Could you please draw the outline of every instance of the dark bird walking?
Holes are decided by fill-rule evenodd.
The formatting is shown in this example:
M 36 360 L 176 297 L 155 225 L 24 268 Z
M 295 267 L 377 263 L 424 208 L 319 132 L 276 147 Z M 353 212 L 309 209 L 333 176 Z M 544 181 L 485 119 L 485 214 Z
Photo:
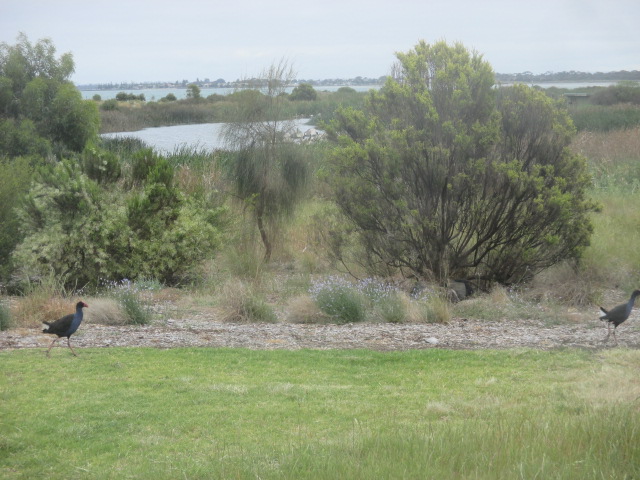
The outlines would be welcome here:
M 77 356 L 70 343 L 70 336 L 75 333 L 83 320 L 83 308 L 88 307 L 89 306 L 85 303 L 81 301 L 76 304 L 76 312 L 73 314 L 69 314 L 53 322 L 44 322 L 45 326 L 42 333 L 55 334 L 58 338 L 55 338 L 47 351 L 47 356 L 49 356 L 50 351 L 59 338 L 64 337 L 67 337 L 68 345 L 74 356 Z
M 635 290 L 626 304 L 622 304 L 615 307 L 608 311 L 601 307 L 600 308 L 604 315 L 600 316 L 600 320 L 608 322 L 608 334 L 604 341 L 608 341 L 611 331 L 611 324 L 614 325 L 613 335 L 617 345 L 618 343 L 616 335 L 616 329 L 621 324 L 630 316 L 636 297 L 640 295 L 640 290 Z

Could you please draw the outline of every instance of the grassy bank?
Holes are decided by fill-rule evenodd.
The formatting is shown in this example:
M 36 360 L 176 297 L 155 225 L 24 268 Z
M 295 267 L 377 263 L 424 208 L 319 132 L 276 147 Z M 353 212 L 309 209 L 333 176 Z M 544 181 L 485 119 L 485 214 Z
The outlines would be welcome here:
M 196 349 L 86 349 L 78 359 L 60 349 L 48 360 L 39 350 L 1 352 L 0 475 L 4 478 L 279 478 L 469 478 L 622 479 L 640 476 L 638 380 L 640 353 L 621 350 L 593 353 L 581 351 L 419 351 L 384 353 L 365 351 L 264 351 Z
M 100 133 L 134 131 L 149 127 L 204 123 L 226 122 L 234 118 L 234 113 L 242 99 L 243 91 L 225 95 L 213 95 L 207 98 L 179 100 L 171 102 L 142 102 L 138 101 L 120 102 L 109 101 L 101 103 L 100 113 L 101 119 Z M 303 117 L 317 117 L 326 121 L 332 118 L 338 106 L 353 106 L 358 107 L 362 105 L 366 96 L 366 92 L 358 92 L 349 88 L 344 88 L 334 92 L 321 91 L 317 93 L 317 99 L 308 101 L 291 101 L 285 100 L 282 105 L 283 115 L 288 118 Z

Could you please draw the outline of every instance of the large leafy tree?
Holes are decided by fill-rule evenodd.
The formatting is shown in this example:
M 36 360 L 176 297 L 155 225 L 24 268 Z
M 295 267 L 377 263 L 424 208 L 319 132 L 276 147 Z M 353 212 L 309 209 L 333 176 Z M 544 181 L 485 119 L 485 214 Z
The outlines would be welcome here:
M 303 192 L 308 179 L 308 167 L 303 150 L 286 139 L 288 134 L 293 130 L 294 122 L 288 118 L 289 112 L 286 98 L 283 94 L 294 78 L 293 70 L 287 62 L 283 60 L 270 66 L 261 76 L 258 82 L 261 88 L 242 92 L 237 96 L 235 120 L 227 124 L 224 134 L 228 144 L 236 153 L 233 166 L 230 170 L 236 194 L 253 213 L 265 250 L 265 260 L 270 261 L 274 242 L 278 232 L 277 221 L 292 213 Z
M 0 42 L 0 121 L 2 128 L 0 139 L 0 155 L 13 156 L 48 153 L 52 147 L 78 152 L 82 150 L 87 142 L 98 134 L 99 116 L 95 102 L 83 101 L 80 93 L 70 81 L 70 77 L 75 68 L 71 53 L 66 53 L 57 58 L 55 47 L 50 39 L 41 39 L 33 45 L 24 34 L 20 34 L 15 45 Z
M 371 93 L 364 110 L 342 109 L 330 129 L 338 144 L 332 159 L 332 178 L 338 206 L 354 226 L 361 244 L 366 265 L 375 271 L 397 269 L 411 274 L 445 281 L 450 276 L 477 277 L 507 283 L 521 280 L 563 259 L 578 257 L 588 242 L 591 230 L 588 214 L 596 207 L 586 199 L 585 191 L 590 182 L 583 159 L 571 153 L 567 148 L 574 130 L 567 113 L 543 93 L 524 86 L 500 89 L 493 89 L 494 72 L 482 56 L 458 44 L 420 42 L 412 51 L 397 54 L 398 62 L 391 77 L 380 91 Z

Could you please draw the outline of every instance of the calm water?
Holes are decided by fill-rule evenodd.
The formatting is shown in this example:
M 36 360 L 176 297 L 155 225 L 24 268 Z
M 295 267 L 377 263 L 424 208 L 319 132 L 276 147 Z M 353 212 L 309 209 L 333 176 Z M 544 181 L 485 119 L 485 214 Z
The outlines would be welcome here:
M 103 138 L 131 137 L 140 139 L 159 152 L 166 153 L 171 153 L 182 147 L 194 147 L 197 149 L 212 150 L 221 149 L 225 146 L 221 136 L 225 123 L 208 123 L 204 124 L 185 125 L 161 127 L 149 128 L 134 132 L 125 132 L 102 134 Z M 303 133 L 307 130 L 314 127 L 307 124 L 310 119 L 299 119 L 294 122 L 296 127 Z

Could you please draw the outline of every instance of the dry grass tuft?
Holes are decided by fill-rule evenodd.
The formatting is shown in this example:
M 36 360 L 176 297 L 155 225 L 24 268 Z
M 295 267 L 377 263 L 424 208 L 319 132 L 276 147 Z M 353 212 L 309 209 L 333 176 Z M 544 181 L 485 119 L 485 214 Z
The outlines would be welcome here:
M 43 321 L 54 321 L 70 313 L 75 313 L 75 305 L 79 299 L 74 299 L 58 297 L 47 297 L 40 295 L 28 295 L 30 296 L 20 297 L 11 307 L 11 314 L 16 326 L 20 327 L 29 328 L 39 327 Z
M 572 150 L 588 158 L 593 165 L 596 165 L 605 171 L 622 161 L 637 158 L 640 147 L 640 126 L 632 129 L 626 129 L 607 132 L 594 132 L 584 131 L 579 133 L 574 139 L 571 145 Z
M 427 322 L 432 323 L 448 323 L 452 318 L 451 304 L 445 295 L 435 295 L 430 297 L 425 301 L 424 310 Z
M 601 293 L 592 278 L 597 275 L 591 275 L 587 269 L 577 270 L 567 263 L 563 263 L 550 268 L 536 276 L 533 281 L 530 288 L 527 292 L 527 296 L 539 302 L 556 302 L 564 305 L 577 306 L 585 306 L 597 303 L 601 300 Z
M 108 298 L 95 298 L 87 302 L 91 307 L 85 311 L 85 317 L 87 322 L 90 323 L 106 325 L 126 325 L 129 321 L 126 313 L 121 306 L 116 300 Z
M 322 312 L 312 298 L 307 295 L 303 295 L 292 298 L 289 302 L 287 308 L 287 321 L 291 323 L 312 324 L 330 323 L 331 319 L 329 316 Z
M 277 321 L 277 317 L 273 309 L 268 305 L 263 297 L 259 294 L 247 283 L 238 279 L 232 279 L 226 283 L 222 289 L 221 296 L 221 305 L 223 321 L 232 322 L 260 322 L 273 323 Z
M 493 287 L 488 296 L 489 300 L 494 304 L 505 306 L 510 304 L 511 300 L 506 289 L 501 286 L 497 285 Z
M 420 302 L 412 299 L 408 293 L 400 291 L 396 295 L 403 306 L 406 316 L 406 322 L 413 323 L 424 323 L 429 322 L 428 313 L 424 305 Z

